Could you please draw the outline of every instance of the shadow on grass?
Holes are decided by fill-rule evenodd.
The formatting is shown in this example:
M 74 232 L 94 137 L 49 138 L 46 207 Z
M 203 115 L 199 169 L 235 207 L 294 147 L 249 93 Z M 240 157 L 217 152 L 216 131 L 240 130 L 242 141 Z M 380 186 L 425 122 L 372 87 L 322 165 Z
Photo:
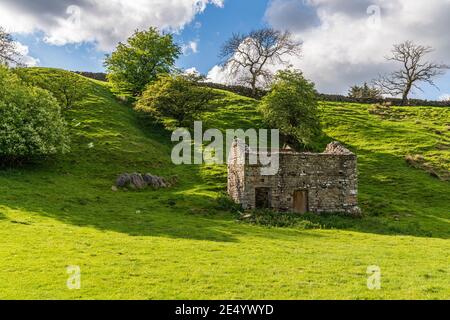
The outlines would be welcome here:
M 137 191 L 123 191 L 113 192 L 108 185 L 108 180 L 104 180 L 104 188 L 99 188 L 100 180 L 93 184 L 89 181 L 73 176 L 69 179 L 56 174 L 52 176 L 47 176 L 44 184 L 37 188 L 37 178 L 42 181 L 42 172 L 36 173 L 36 177 L 28 177 L 26 182 L 21 180 L 26 173 L 11 176 L 4 183 L 16 186 L 17 194 L 11 193 L 6 198 L 0 197 L 0 204 L 13 210 L 21 211 L 27 214 L 35 214 L 60 221 L 64 223 L 78 227 L 88 227 L 103 231 L 109 231 L 121 233 L 136 237 L 166 237 L 170 238 L 220 242 L 239 242 L 238 237 L 242 235 L 297 241 L 301 236 L 316 237 L 320 236 L 293 229 L 279 229 L 275 232 L 271 232 L 265 228 L 249 226 L 243 226 L 235 222 L 232 214 L 216 210 L 216 198 L 202 193 L 214 193 L 207 189 L 197 190 L 200 179 L 197 167 L 189 167 L 189 171 L 179 172 L 183 179 L 178 187 L 169 189 Z

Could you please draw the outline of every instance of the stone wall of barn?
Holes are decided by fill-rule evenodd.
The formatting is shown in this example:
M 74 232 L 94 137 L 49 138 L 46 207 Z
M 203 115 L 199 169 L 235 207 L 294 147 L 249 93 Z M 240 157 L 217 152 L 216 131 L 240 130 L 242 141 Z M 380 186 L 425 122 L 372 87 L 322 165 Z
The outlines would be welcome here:
M 236 162 L 230 162 L 228 188 L 230 196 L 238 203 L 242 204 L 245 209 L 252 209 L 256 207 L 255 201 L 257 189 L 269 190 L 269 202 L 272 209 L 283 211 L 293 211 L 295 191 L 306 191 L 307 197 L 308 211 L 317 213 L 332 212 L 339 212 L 355 215 L 359 214 L 357 198 L 357 157 L 338 143 L 331 143 L 324 153 L 306 153 L 280 152 L 280 166 L 278 174 L 271 176 L 261 176 L 261 166 L 247 164 L 243 165 Z

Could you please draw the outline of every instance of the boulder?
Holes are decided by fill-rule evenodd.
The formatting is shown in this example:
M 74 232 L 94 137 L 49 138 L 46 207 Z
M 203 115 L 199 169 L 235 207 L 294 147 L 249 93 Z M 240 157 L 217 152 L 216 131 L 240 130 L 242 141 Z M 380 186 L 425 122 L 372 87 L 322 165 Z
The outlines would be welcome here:
M 160 188 L 166 188 L 167 186 L 167 184 L 163 178 L 156 176 L 153 175 L 149 173 L 148 173 L 144 175 L 144 179 L 147 183 L 150 186 L 157 189 Z
M 147 187 L 148 185 L 141 174 L 137 173 L 133 173 L 130 177 L 131 183 L 130 182 L 131 187 L 135 188 L 136 189 L 143 189 Z
M 124 188 L 129 187 L 133 189 L 139 189 L 137 190 L 143 189 L 147 187 L 151 187 L 157 189 L 162 188 L 166 188 L 170 185 L 161 177 L 155 176 L 149 173 L 142 175 L 138 173 L 128 174 L 129 173 L 124 173 L 117 178 L 116 183 L 116 188 Z
M 131 181 L 131 178 L 129 174 L 127 173 L 126 173 L 119 176 L 116 181 L 116 186 L 119 188 L 124 188 L 130 185 Z
M 155 187 L 156 183 L 157 185 L 157 181 L 156 177 L 148 173 L 143 176 L 144 181 L 149 185 L 147 186 Z

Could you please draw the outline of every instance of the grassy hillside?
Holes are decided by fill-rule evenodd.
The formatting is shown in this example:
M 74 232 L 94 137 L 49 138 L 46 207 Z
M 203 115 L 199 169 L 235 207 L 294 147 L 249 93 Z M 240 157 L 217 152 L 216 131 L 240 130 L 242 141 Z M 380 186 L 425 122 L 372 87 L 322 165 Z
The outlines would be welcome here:
M 227 188 L 225 167 L 173 166 L 170 160 L 170 135 L 160 129 L 145 127 L 130 108 L 116 101 L 104 83 L 88 80 L 91 94 L 79 107 L 67 113 L 72 135 L 72 153 L 53 161 L 19 169 L 0 171 L 0 299 L 111 299 L 364 299 L 387 298 L 448 299 L 450 295 L 450 183 L 439 180 L 421 169 L 410 168 L 403 157 L 419 153 L 431 165 L 442 170 L 449 170 L 450 117 L 448 109 L 434 108 L 398 109 L 401 114 L 386 120 L 368 113 L 368 106 L 322 103 L 321 112 L 328 139 L 341 140 L 359 155 L 360 201 L 366 217 L 358 220 L 336 217 L 308 217 L 323 228 L 308 230 L 300 227 L 286 228 L 269 228 L 238 223 L 231 214 L 217 210 L 217 197 Z M 259 126 L 261 121 L 255 109 L 256 101 L 221 91 L 222 96 L 204 117 L 208 127 L 229 128 Z M 134 192 L 112 192 L 111 187 L 118 173 L 136 171 L 178 178 L 177 186 L 167 190 Z M 367 290 L 367 266 L 378 265 L 382 271 L 382 290 L 374 291 Z M 81 290 L 68 290 L 66 268 L 69 264 L 81 266 Z

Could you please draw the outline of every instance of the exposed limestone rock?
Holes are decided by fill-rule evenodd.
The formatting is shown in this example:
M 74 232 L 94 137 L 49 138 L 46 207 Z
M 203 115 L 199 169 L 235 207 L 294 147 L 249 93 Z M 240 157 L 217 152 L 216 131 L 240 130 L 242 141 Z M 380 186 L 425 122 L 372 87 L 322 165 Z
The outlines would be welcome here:
M 127 174 L 129 173 L 124 173 L 119 176 L 116 181 L 116 186 L 114 187 L 121 188 L 128 188 L 140 190 L 145 188 L 150 187 L 157 189 L 162 188 L 167 188 L 168 186 L 165 180 L 161 177 L 155 176 L 149 173 L 143 175 L 139 173 Z
M 147 187 L 147 184 L 143 178 L 143 177 L 141 174 L 137 173 L 133 173 L 130 177 L 131 182 L 130 183 L 131 188 L 140 189 L 138 190 L 143 189 Z
M 131 182 L 131 178 L 129 174 L 127 173 L 126 173 L 119 176 L 116 181 L 116 186 L 119 188 L 124 188 L 128 186 Z
M 167 186 L 167 185 L 164 179 L 160 177 L 151 175 L 152 174 L 146 173 L 143 178 L 148 185 L 154 188 L 166 188 Z

